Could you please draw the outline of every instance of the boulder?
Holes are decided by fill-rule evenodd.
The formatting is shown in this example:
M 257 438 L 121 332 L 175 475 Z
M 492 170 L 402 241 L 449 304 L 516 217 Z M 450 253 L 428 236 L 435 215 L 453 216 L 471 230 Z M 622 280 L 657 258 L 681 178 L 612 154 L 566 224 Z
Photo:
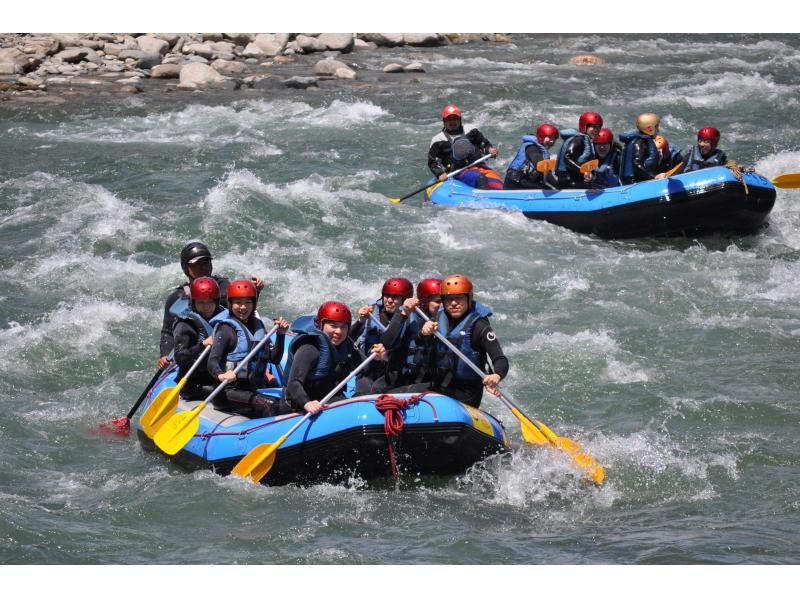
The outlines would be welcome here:
M 228 41 L 216 41 L 208 44 L 216 55 L 225 54 L 233 55 L 235 44 Z
M 77 46 L 89 48 L 96 51 L 104 49 L 105 42 L 101 40 L 90 39 L 84 38 L 80 38 L 78 41 Z
M 401 65 L 396 63 L 391 63 L 386 65 L 383 69 L 383 73 L 396 73 L 403 72 L 405 68 Z
M 251 42 L 252 42 L 255 37 L 252 33 L 224 33 L 223 35 L 228 39 L 232 40 L 236 45 L 245 46 Z
M 214 54 L 214 51 L 210 44 L 206 43 L 189 43 L 183 45 L 182 50 L 183 54 L 193 54 L 210 60 Z
M 368 42 L 372 42 L 381 47 L 391 47 L 403 45 L 404 42 L 403 33 L 363 33 L 358 36 Z
M 348 80 L 352 80 L 356 79 L 356 72 L 348 67 L 347 66 L 338 68 L 334 72 L 334 76 L 338 79 Z
M 89 49 L 85 48 L 68 47 L 55 55 L 55 57 L 65 63 L 78 63 L 85 59 L 89 53 Z
M 247 59 L 258 60 L 266 57 L 266 55 L 261 48 L 254 43 L 250 42 L 244 49 L 240 54 Z
M 61 48 L 61 44 L 56 38 L 50 37 L 32 37 L 26 39 L 23 47 L 22 52 L 26 54 L 41 54 L 47 56 L 55 55 Z
M 406 44 L 414 46 L 419 46 L 430 47 L 446 45 L 449 43 L 448 38 L 442 34 L 436 33 L 403 33 L 403 39 Z
M 156 38 L 167 42 L 171 48 L 181 37 L 178 33 L 156 33 L 154 34 L 147 34 Z
M 425 72 L 422 64 L 418 62 L 412 62 L 403 68 L 403 72 Z
M 105 55 L 119 56 L 120 52 L 126 49 L 120 44 L 111 43 L 107 43 L 104 48 Z
M 145 35 L 136 38 L 137 43 L 142 52 L 164 56 L 168 52 L 170 45 L 166 40 L 160 39 L 149 35 Z
M 248 70 L 246 65 L 240 62 L 218 59 L 210 64 L 212 68 L 221 74 L 227 76 L 240 76 L 247 72 Z
M 164 63 L 154 66 L 150 73 L 150 78 L 161 79 L 172 79 L 179 78 L 182 66 L 177 64 L 162 64 Z
M 135 66 L 144 69 L 151 69 L 162 62 L 162 56 L 159 54 L 154 54 L 146 53 L 140 50 L 122 50 L 119 55 L 119 59 L 132 59 Z
M 263 52 L 262 57 L 272 57 L 281 54 L 289 40 L 289 34 L 279 33 L 275 34 L 258 34 L 252 43 Z
M 298 89 L 307 89 L 310 87 L 318 87 L 317 81 L 315 77 L 309 77 L 295 76 L 290 78 L 283 81 L 284 85 L 289 88 Z
M 322 51 L 328 48 L 323 44 L 315 37 L 299 34 L 294 41 L 303 53 L 309 53 Z
M 259 77 L 249 85 L 254 89 L 265 91 L 280 91 L 285 90 L 286 86 L 283 81 L 275 77 Z
M 313 71 L 315 76 L 335 76 L 337 69 L 350 69 L 347 65 L 341 62 L 331 58 L 326 58 L 316 63 Z
M 9 48 L 5 49 L 0 49 L 0 64 L 5 64 L 3 74 L 13 74 L 26 72 L 32 68 L 31 64 L 27 55 L 16 48 Z
M 141 93 L 143 90 L 142 86 L 138 83 L 131 82 L 127 82 L 120 86 L 119 91 L 125 93 L 131 93 L 135 94 L 137 93 Z
M 358 37 L 354 38 L 354 51 L 363 50 L 373 50 L 377 48 L 377 44 L 373 42 L 364 40 Z
M 116 43 L 116 36 L 112 34 L 106 33 L 96 33 L 95 38 L 103 41 L 108 42 Z
M 192 89 L 204 86 L 218 84 L 223 82 L 227 79 L 210 66 L 200 63 L 190 63 L 183 66 L 179 75 L 180 82 L 179 87 L 183 89 Z
M 350 33 L 323 33 L 316 38 L 321 45 L 324 45 L 327 50 L 333 50 L 348 54 L 353 48 L 354 44 L 354 36 Z

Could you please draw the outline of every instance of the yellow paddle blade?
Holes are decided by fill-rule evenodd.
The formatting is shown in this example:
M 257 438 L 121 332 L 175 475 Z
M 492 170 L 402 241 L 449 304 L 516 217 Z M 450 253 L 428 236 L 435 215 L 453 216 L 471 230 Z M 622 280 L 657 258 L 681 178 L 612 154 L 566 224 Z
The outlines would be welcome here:
M 155 435 L 154 440 L 157 446 L 166 454 L 173 455 L 180 451 L 191 439 L 195 434 L 199 427 L 198 416 L 205 406 L 205 403 L 202 403 L 190 411 L 186 411 L 173 415 L 158 431 Z
M 771 180 L 772 184 L 777 187 L 782 188 L 787 188 L 791 189 L 796 188 L 800 188 L 800 173 L 788 173 L 777 176 Z
M 550 159 L 546 160 L 542 160 L 537 163 L 536 168 L 537 172 L 544 174 L 551 170 L 555 169 L 556 163 L 556 159 Z
M 512 407 L 511 410 L 520 423 L 523 437 L 526 442 L 533 444 L 539 444 L 541 445 L 548 444 L 547 440 L 531 421 L 529 420 L 521 413 L 517 409 Z
M 399 198 L 388 198 L 390 202 L 396 203 L 400 203 L 401 201 L 401 199 Z
M 671 169 L 665 173 L 665 177 L 663 178 L 667 178 L 673 175 L 683 164 L 683 162 L 680 162 L 675 166 Z
M 152 439 L 158 431 L 174 413 L 178 403 L 180 392 L 185 384 L 185 377 L 174 387 L 162 389 L 140 418 L 140 423 L 146 435 Z
M 589 161 L 585 163 L 580 166 L 580 171 L 583 175 L 595 169 L 599 166 L 599 160 L 595 159 Z
M 285 434 L 274 443 L 265 443 L 257 446 L 241 459 L 233 469 L 231 473 L 245 478 L 249 477 L 254 482 L 259 482 L 269 471 L 272 467 L 275 461 L 278 448 L 286 440 Z
M 592 457 L 584 452 L 578 443 L 566 437 L 559 437 L 540 421 L 536 421 L 545 437 L 551 442 L 553 446 L 562 450 L 569 454 L 577 464 L 585 470 L 587 475 L 598 485 L 602 482 L 605 476 L 604 468 Z

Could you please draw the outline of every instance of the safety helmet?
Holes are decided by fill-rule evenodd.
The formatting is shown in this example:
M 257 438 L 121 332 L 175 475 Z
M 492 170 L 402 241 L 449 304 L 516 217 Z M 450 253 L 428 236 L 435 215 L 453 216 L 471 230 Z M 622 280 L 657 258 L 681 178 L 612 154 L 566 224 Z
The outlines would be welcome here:
M 192 300 L 211 300 L 218 301 L 220 296 L 220 290 L 218 284 L 213 278 L 207 277 L 200 277 L 193 280 L 190 285 L 190 295 Z
M 427 278 L 422 280 L 417 284 L 416 291 L 416 295 L 422 305 L 427 304 L 431 297 L 435 295 L 441 295 L 441 286 L 442 280 L 435 278 Z
M 536 136 L 539 142 L 543 144 L 545 137 L 550 137 L 554 139 L 558 138 L 559 133 L 558 129 L 554 126 L 547 123 L 543 123 L 537 128 L 536 132 Z
M 464 294 L 468 295 L 470 301 L 472 300 L 473 288 L 472 282 L 470 280 L 466 275 L 457 274 L 455 275 L 450 275 L 444 278 L 441 284 L 441 293 L 442 297 L 450 295 Z
M 586 133 L 586 130 L 589 125 L 596 125 L 602 127 L 603 123 L 603 118 L 599 113 L 593 112 L 587 112 L 582 114 L 579 118 L 579 129 L 580 133 Z
M 636 125 L 640 132 L 651 136 L 657 133 L 660 122 L 660 118 L 657 114 L 650 112 L 639 115 L 636 120 Z
M 655 135 L 654 141 L 656 146 L 659 151 L 664 151 L 668 150 L 669 146 L 668 139 L 661 135 Z
M 191 241 L 185 245 L 180 254 L 180 262 L 182 270 L 189 277 L 188 266 L 202 259 L 212 259 L 211 253 L 208 247 L 200 241 Z
M 461 112 L 458 106 L 452 104 L 447 106 L 443 109 L 442 116 L 443 121 L 450 116 L 457 116 L 461 119 Z
M 414 291 L 412 282 L 405 278 L 396 277 L 394 278 L 389 278 L 384 284 L 381 292 L 382 296 L 393 295 L 398 295 L 405 299 L 412 297 Z
M 343 323 L 350 325 L 352 320 L 352 315 L 350 310 L 346 304 L 335 301 L 327 301 L 320 306 L 317 313 L 316 322 L 317 327 L 321 330 L 325 321 L 333 321 Z
M 595 137 L 594 136 L 593 142 L 595 145 L 600 144 L 612 144 L 614 137 L 612 131 L 608 128 L 601 128 Z
M 717 128 L 708 126 L 700 129 L 697 135 L 698 140 L 702 139 L 706 139 L 710 140 L 712 148 L 716 148 L 719 142 L 721 134 Z
M 255 283 L 250 280 L 244 279 L 237 279 L 230 282 L 227 291 L 228 304 L 231 304 L 234 298 L 251 298 L 255 307 L 258 295 Z

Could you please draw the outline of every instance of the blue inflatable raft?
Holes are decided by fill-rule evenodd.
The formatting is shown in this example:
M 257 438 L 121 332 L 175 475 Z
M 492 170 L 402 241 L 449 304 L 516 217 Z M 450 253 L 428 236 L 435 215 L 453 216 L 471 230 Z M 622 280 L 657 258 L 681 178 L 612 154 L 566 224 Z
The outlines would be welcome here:
M 487 413 L 442 394 L 424 394 L 400 411 L 404 421 L 399 437 L 389 438 L 385 428 L 385 414 L 376 408 L 377 395 L 364 395 L 329 404 L 322 413 L 309 419 L 282 444 L 277 453 L 275 463 L 261 483 L 276 485 L 291 483 L 344 482 L 355 476 L 365 480 L 392 477 L 392 456 L 401 475 L 458 474 L 489 455 L 507 450 L 510 446 L 502 423 Z M 243 415 L 218 410 L 208 404 L 201 413 L 198 432 L 171 460 L 187 470 L 210 469 L 225 476 L 250 450 L 263 443 L 274 443 L 296 423 L 302 414 L 290 414 L 267 418 L 252 419 Z M 161 390 L 176 384 L 177 367 L 155 385 L 143 406 L 143 411 Z M 161 452 L 138 424 L 136 433 L 145 450 Z M 200 403 L 179 400 L 178 411 L 189 410 Z M 412 394 L 395 394 L 396 399 L 411 400 Z M 263 393 L 278 395 L 281 389 L 264 389 Z
M 542 220 L 582 233 L 593 234 L 608 239 L 659 236 L 698 236 L 712 234 L 752 234 L 764 227 L 775 202 L 776 190 L 770 181 L 753 172 L 741 172 L 741 180 L 728 167 L 715 167 L 658 180 L 598 190 L 478 190 L 451 178 L 428 189 L 427 196 L 433 204 L 479 209 L 496 209 L 517 211 L 534 220 Z

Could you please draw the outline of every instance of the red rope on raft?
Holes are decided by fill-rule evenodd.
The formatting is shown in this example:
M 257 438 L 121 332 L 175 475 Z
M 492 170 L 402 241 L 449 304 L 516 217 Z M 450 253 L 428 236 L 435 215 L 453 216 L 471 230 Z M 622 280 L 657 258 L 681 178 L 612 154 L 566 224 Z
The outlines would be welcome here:
M 404 425 L 404 418 L 402 412 L 410 406 L 420 401 L 421 395 L 414 395 L 409 399 L 399 399 L 389 394 L 381 394 L 375 401 L 375 407 L 385 415 L 384 428 L 388 445 L 393 478 L 398 479 L 398 472 L 395 459 L 393 445 L 393 438 L 397 438 L 402 433 Z

